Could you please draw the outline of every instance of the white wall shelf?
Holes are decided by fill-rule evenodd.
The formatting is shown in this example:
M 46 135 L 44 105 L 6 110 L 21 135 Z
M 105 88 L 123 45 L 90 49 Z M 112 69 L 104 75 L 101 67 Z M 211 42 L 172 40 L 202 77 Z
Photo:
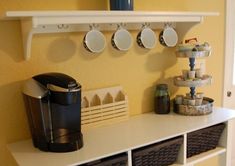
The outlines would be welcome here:
M 102 127 L 89 130 L 83 131 L 84 141 L 84 147 L 78 151 L 67 153 L 59 153 L 43 152 L 33 147 L 31 140 L 22 141 L 8 145 L 9 150 L 15 159 L 18 165 L 27 166 L 42 166 L 72 166 L 78 165 L 113 155 L 125 152 L 128 154 L 129 166 L 131 166 L 131 156 L 132 150 L 165 140 L 178 136 L 184 136 L 184 142 L 180 150 L 177 161 L 177 162 L 171 166 L 190 166 L 214 156 L 220 156 L 221 165 L 226 166 L 230 166 L 229 160 L 231 161 L 230 155 L 231 149 L 231 121 L 235 116 L 235 111 L 223 108 L 215 108 L 212 114 L 201 116 L 184 116 L 176 114 L 160 115 L 149 113 L 131 117 L 129 120 Z M 222 122 L 226 122 L 226 127 L 220 139 L 219 146 L 215 149 L 209 151 L 186 159 L 186 143 L 187 133 L 211 126 Z
M 32 38 L 34 34 L 45 33 L 73 32 L 82 31 L 88 31 L 91 24 L 98 24 L 100 30 L 112 30 L 116 29 L 116 24 L 125 24 L 126 28 L 132 30 L 137 29 L 141 29 L 143 23 L 150 23 L 153 29 L 159 28 L 163 28 L 166 23 L 171 24 L 174 26 L 178 23 L 191 23 L 196 24 L 202 22 L 204 16 L 218 16 L 220 13 L 212 12 L 152 12 L 130 11 L 9 11 L 6 13 L 6 17 L 21 20 L 22 31 L 24 50 L 24 55 L 26 60 L 30 58 L 31 48 L 31 44 Z

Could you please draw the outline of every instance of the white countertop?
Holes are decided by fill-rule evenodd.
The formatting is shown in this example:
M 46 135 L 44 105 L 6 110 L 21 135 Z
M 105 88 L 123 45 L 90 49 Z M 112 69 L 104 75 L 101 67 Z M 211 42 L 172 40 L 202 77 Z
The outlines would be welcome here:
M 83 132 L 84 143 L 84 147 L 78 151 L 66 153 L 59 153 L 43 152 L 33 147 L 31 140 L 27 140 L 10 144 L 8 146 L 11 153 L 20 166 L 54 166 L 77 165 L 115 154 L 146 145 L 164 140 L 173 137 L 177 136 L 216 124 L 227 121 L 230 119 L 235 118 L 235 110 L 233 110 L 222 108 L 215 108 L 212 114 L 201 116 L 186 116 L 175 114 L 159 115 L 152 113 L 141 114 L 141 115 L 131 117 L 129 120 L 122 122 L 103 127 L 93 129 Z

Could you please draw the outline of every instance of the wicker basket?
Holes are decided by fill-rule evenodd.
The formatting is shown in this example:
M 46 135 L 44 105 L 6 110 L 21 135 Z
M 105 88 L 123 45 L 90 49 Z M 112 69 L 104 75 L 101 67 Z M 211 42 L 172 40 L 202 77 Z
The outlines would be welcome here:
M 126 153 L 121 153 L 123 154 L 120 154 L 106 158 L 98 160 L 85 164 L 81 165 L 84 166 L 127 166 L 128 157 Z
M 178 137 L 176 138 L 175 138 L 168 140 L 152 145 L 147 146 L 133 151 L 132 154 L 132 160 L 133 166 L 165 166 L 173 164 L 176 161 L 180 147 L 183 142 L 183 137 Z
M 223 123 L 219 124 L 214 126 L 203 129 L 193 132 L 189 133 L 187 136 L 187 158 L 212 149 L 216 148 L 216 145 L 217 147 L 221 135 L 225 127 L 225 124 Z

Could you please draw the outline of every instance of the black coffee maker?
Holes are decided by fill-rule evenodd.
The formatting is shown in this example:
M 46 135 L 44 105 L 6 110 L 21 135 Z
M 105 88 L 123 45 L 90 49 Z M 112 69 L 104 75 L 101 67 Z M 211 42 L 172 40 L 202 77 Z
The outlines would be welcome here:
M 81 148 L 83 145 L 83 139 L 81 131 L 81 86 L 76 80 L 69 76 L 61 73 L 47 73 L 43 74 L 37 75 L 27 81 L 26 82 L 23 90 L 23 94 L 29 123 L 34 146 L 44 151 L 59 152 L 65 152 L 74 151 Z

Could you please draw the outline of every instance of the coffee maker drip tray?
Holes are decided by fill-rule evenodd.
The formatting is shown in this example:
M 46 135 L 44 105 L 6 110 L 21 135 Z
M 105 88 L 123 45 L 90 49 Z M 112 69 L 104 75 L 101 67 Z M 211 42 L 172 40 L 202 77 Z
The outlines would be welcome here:
M 54 130 L 53 131 L 53 140 L 52 138 L 54 144 L 55 143 L 66 143 L 77 140 L 77 138 L 79 134 L 78 134 L 79 132 L 78 131 L 74 131 L 63 128 L 60 129 Z
M 82 139 L 83 137 L 81 132 L 69 130 L 67 129 L 62 128 L 53 131 L 53 142 L 51 142 L 49 143 L 49 147 L 50 151 L 55 152 L 67 152 L 79 149 L 83 146 L 83 141 Z

